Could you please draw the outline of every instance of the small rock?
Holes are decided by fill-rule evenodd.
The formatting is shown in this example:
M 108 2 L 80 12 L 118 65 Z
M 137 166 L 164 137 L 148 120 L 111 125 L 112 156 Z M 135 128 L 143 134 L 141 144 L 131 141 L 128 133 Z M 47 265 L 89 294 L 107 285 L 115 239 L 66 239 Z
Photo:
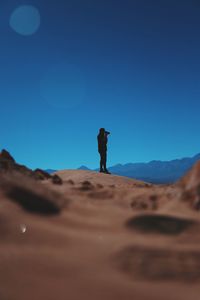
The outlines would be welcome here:
M 97 188 L 103 188 L 103 185 L 101 184 L 97 184 Z
M 50 179 L 51 177 L 51 175 L 50 174 L 46 172 L 41 169 L 38 169 L 34 170 L 34 175 L 36 178 L 37 179 L 41 180 Z
M 66 182 L 72 185 L 74 185 L 75 184 L 73 180 L 71 180 L 71 179 Z
M 62 179 L 57 175 L 56 174 L 52 176 L 52 180 L 53 184 L 62 185 L 63 183 Z

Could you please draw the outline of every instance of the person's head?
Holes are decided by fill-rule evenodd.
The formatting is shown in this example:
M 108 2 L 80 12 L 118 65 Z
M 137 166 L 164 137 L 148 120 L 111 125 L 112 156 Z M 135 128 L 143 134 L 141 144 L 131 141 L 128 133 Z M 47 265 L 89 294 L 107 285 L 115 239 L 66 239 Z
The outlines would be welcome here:
M 99 134 L 102 135 L 106 134 L 105 133 L 105 128 L 100 128 L 99 130 Z

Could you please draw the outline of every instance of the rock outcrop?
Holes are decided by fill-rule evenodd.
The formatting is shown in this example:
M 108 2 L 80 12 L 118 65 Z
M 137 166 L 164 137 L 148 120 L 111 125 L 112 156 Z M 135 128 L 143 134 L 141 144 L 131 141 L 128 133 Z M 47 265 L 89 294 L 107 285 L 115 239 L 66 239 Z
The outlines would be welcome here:
M 180 196 L 182 200 L 189 202 L 192 207 L 198 210 L 200 209 L 200 161 L 198 161 L 194 166 L 178 183 L 178 184 L 181 188 L 181 192 L 182 191 Z
M 32 178 L 36 180 L 47 180 L 51 179 L 54 184 L 62 184 L 62 180 L 57 174 L 56 177 L 51 175 L 47 172 L 40 169 L 32 170 L 28 168 L 25 166 L 18 164 L 10 154 L 9 152 L 4 149 L 3 149 L 0 154 L 0 173 L 5 173 L 16 172 L 21 174 Z

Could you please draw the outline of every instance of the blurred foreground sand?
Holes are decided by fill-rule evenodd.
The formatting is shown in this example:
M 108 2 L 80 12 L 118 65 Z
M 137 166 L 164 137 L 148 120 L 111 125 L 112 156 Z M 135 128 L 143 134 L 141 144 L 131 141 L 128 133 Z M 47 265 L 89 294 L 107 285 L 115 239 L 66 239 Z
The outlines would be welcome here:
M 110 300 L 133 299 L 140 300 L 174 299 L 178 300 L 199 299 L 200 289 L 200 215 L 198 209 L 199 184 L 200 180 L 199 172 L 200 166 L 198 165 L 183 180 L 175 185 L 167 185 L 157 186 L 138 181 L 117 176 L 102 174 L 90 171 L 72 170 L 57 172 L 63 180 L 63 185 L 54 185 L 47 180 L 39 182 L 18 174 L 10 175 L 1 175 L 0 194 L 0 300 L 7 300 L 85 300 Z

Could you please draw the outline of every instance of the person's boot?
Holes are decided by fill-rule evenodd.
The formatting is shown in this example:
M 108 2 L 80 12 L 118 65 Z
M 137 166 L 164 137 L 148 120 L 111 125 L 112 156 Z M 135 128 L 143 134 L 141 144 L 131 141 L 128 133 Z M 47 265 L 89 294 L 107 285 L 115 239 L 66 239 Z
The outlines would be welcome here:
M 99 172 L 101 173 L 104 173 L 104 171 L 101 167 Z
M 103 171 L 107 174 L 112 174 L 106 169 Z

